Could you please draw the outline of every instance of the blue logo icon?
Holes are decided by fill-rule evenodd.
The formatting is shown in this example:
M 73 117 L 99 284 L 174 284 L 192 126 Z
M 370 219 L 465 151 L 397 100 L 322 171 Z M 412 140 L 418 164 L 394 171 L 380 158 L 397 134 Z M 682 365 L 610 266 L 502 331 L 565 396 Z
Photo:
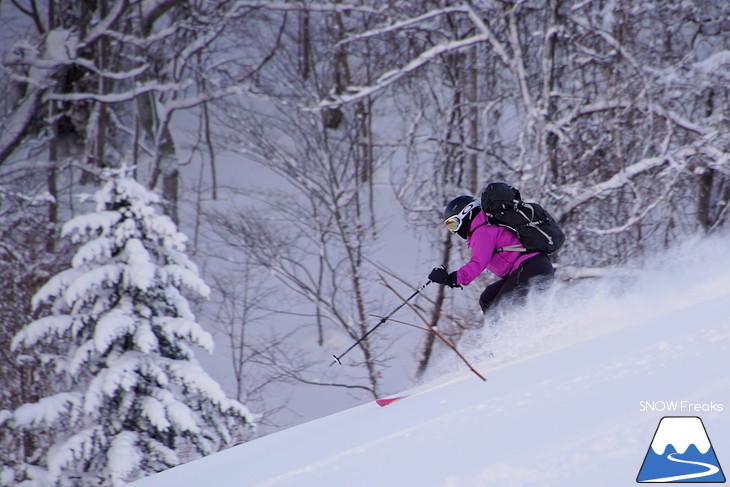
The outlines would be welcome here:
M 681 482 L 722 483 L 726 480 L 706 431 L 704 425 L 699 417 L 664 417 L 660 421 L 641 468 L 636 480 L 640 483 L 660 483 Z

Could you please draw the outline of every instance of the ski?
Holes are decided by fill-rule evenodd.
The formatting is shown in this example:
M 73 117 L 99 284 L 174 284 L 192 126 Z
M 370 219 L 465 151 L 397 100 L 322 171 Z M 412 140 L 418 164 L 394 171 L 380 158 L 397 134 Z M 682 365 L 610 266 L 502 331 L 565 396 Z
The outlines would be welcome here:
M 378 399 L 375 401 L 378 406 L 384 407 L 395 402 L 405 398 L 409 396 L 397 396 L 397 397 Z

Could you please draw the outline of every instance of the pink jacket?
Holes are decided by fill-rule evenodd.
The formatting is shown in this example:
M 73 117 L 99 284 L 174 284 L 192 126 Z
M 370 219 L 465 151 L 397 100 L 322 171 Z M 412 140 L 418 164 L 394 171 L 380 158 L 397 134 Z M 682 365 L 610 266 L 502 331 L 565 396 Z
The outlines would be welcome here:
M 484 212 L 480 211 L 472 221 L 470 229 L 471 233 L 467 240 L 467 244 L 472 250 L 471 260 L 458 270 L 456 282 L 459 285 L 467 285 L 471 282 L 486 269 L 502 278 L 506 277 L 516 270 L 522 262 L 538 254 L 534 253 L 525 254 L 514 251 L 494 252 L 498 248 L 521 244 L 515 232 L 505 227 L 487 224 L 487 219 Z

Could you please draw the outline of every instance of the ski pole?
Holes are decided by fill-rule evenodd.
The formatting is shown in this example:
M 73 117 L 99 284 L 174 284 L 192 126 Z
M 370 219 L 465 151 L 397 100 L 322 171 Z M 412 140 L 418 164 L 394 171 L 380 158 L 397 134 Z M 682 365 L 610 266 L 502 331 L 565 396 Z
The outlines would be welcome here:
M 382 318 L 378 323 L 369 330 L 346 350 L 338 356 L 333 354 L 334 360 L 331 365 L 338 363 L 342 365 L 341 359 L 349 352 L 364 340 L 380 326 L 384 323 L 394 314 L 409 302 L 413 298 L 423 290 L 431 282 L 430 280 L 425 283 L 412 294 L 402 303 L 386 316 Z

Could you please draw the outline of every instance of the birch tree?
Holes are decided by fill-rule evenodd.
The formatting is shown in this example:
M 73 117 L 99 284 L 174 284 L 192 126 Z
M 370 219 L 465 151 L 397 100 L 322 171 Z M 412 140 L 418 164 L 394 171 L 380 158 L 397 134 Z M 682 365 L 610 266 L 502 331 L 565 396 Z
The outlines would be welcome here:
M 280 177 L 285 184 L 277 195 L 261 195 L 262 202 L 252 209 L 216 215 L 217 232 L 229 248 L 246 253 L 283 285 L 290 296 L 309 304 L 309 310 L 303 312 L 320 346 L 328 345 L 330 335 L 338 334 L 355 341 L 371 327 L 377 275 L 367 259 L 377 237 L 374 208 L 375 192 L 374 185 L 389 149 L 381 152 L 375 143 L 374 122 L 378 112 L 377 99 L 363 99 L 347 107 L 312 111 L 320 97 L 340 91 L 349 84 L 369 82 L 360 58 L 371 60 L 381 55 L 386 46 L 381 43 L 370 44 L 362 52 L 352 52 L 347 45 L 336 45 L 352 28 L 352 23 L 369 22 L 376 9 L 368 6 L 341 6 L 323 3 L 312 8 L 295 4 L 260 4 L 268 22 L 276 25 L 276 32 L 261 32 L 247 28 L 229 42 L 247 52 L 254 50 L 265 52 L 273 45 L 279 47 L 265 66 L 259 67 L 252 79 L 260 99 L 229 100 L 217 108 L 219 138 L 224 135 L 224 148 L 241 154 L 241 164 L 259 163 Z M 353 356 L 354 373 L 319 382 L 323 385 L 364 392 L 374 397 L 381 392 L 381 371 L 388 358 L 383 344 L 367 340 Z M 329 362 L 329 353 L 317 358 L 316 362 L 302 356 L 300 362 L 282 367 L 292 380 L 310 384 L 316 382 L 302 372 L 314 363 Z M 247 216 L 252 213 L 266 215 L 265 221 L 253 221 Z M 240 70 L 250 73 L 250 67 L 241 65 Z
M 591 270 L 622 262 L 697 231 L 712 231 L 727 226 L 728 125 L 727 56 L 727 4 L 713 1 L 698 10 L 688 3 L 670 2 L 654 5 L 620 2 L 583 2 L 545 0 L 520 2 L 428 2 L 390 10 L 388 19 L 360 32 L 351 32 L 347 41 L 350 46 L 397 34 L 415 49 L 408 58 L 385 57 L 381 69 L 373 68 L 371 84 L 346 87 L 340 94 L 323 99 L 319 107 L 333 109 L 376 95 L 397 93 L 404 110 L 412 163 L 399 170 L 403 200 L 416 221 L 437 213 L 430 200 L 443 189 L 453 197 L 479 187 L 492 180 L 506 180 L 553 211 L 568 232 L 568 242 L 558 256 L 563 279 L 590 274 Z M 462 185 L 451 185 L 440 176 L 443 170 Z M 449 262 L 445 244 L 435 261 Z M 470 82 L 457 73 L 474 69 Z M 442 305 L 439 299 L 434 306 L 434 317 Z M 462 164 L 470 156 L 475 164 Z
M 728 12 L 724 2 L 715 2 L 700 11 L 685 3 L 670 2 L 652 6 L 627 2 L 576 2 L 548 0 L 533 2 L 448 3 L 430 8 L 426 3 L 418 15 L 399 18 L 351 37 L 352 43 L 388 33 L 405 32 L 416 37 L 426 24 L 457 22 L 466 27 L 450 34 L 442 27 L 443 39 L 435 38 L 407 62 L 382 71 L 369 86 L 351 87 L 334 102 L 325 99 L 322 105 L 329 107 L 356 101 L 407 79 L 423 76 L 448 56 L 466 52 L 476 45 L 484 45 L 477 63 L 484 72 L 498 66 L 493 74 L 485 73 L 490 82 L 477 110 L 481 118 L 479 140 L 485 181 L 500 176 L 554 208 L 571 237 L 560 258 L 576 265 L 604 265 L 622 261 L 643 251 L 675 240 L 688 231 L 719 228 L 726 224 L 727 124 L 722 123 L 727 113 L 727 90 L 721 87 L 728 74 L 726 49 L 727 31 L 720 18 Z M 489 151 L 506 164 L 490 164 Z M 687 211 L 677 212 L 676 201 L 682 201 Z
M 94 168 L 117 163 L 129 153 L 141 179 L 149 188 L 160 188 L 171 217 L 177 219 L 179 163 L 171 126 L 176 113 L 243 90 L 242 80 L 226 77 L 226 62 L 215 58 L 211 51 L 222 32 L 248 13 L 234 2 L 148 1 L 106 0 L 70 3 L 49 0 L 41 2 L 13 2 L 14 10 L 7 9 L 14 20 L 25 15 L 32 27 L 27 38 L 16 42 L 4 54 L 3 67 L 7 76 L 2 88 L 17 95 L 4 101 L 7 114 L 0 126 L 0 165 L 19 159 L 19 150 L 34 143 L 47 148 L 49 160 L 58 165 L 75 159 L 85 181 L 96 176 Z

